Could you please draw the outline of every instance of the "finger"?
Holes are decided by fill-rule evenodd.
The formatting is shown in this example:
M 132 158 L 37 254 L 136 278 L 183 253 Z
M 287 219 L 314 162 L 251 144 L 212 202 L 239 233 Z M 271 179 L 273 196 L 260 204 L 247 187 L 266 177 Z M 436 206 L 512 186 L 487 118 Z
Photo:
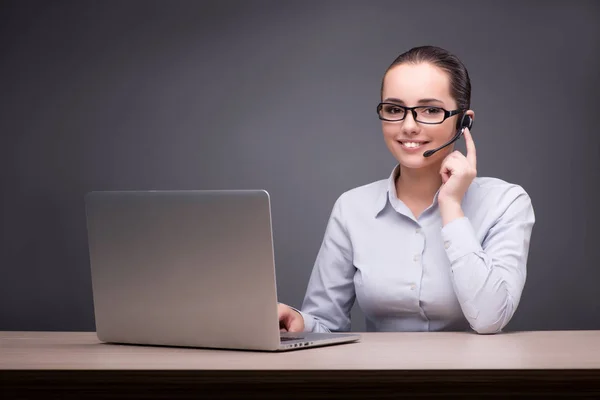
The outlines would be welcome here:
M 467 152 L 467 157 L 466 155 L 467 160 L 472 167 L 476 168 L 476 150 L 474 142 L 471 134 L 469 129 L 465 127 L 464 134 Z
M 444 184 L 449 180 L 450 176 L 450 174 L 449 173 L 444 171 L 444 172 L 441 173 L 442 181 L 443 185 Z
M 449 177 L 453 175 L 461 175 L 470 168 L 468 161 L 462 153 L 458 152 L 456 153 L 451 153 L 444 161 L 441 166 L 439 173 L 442 174 L 447 174 Z
M 441 165 L 440 172 L 441 173 L 443 169 L 448 169 L 452 170 L 456 169 L 459 166 L 461 162 L 464 157 L 459 151 L 455 151 L 455 152 L 450 153 L 443 161 Z
M 458 151 L 460 150 L 455 150 L 448 156 L 455 159 L 461 159 L 465 158 L 465 157 L 462 152 Z
M 453 157 L 448 156 L 442 165 L 439 172 L 440 172 L 442 179 L 443 183 L 446 183 L 450 177 L 451 177 L 454 172 L 456 168 L 456 159 L 452 158 Z

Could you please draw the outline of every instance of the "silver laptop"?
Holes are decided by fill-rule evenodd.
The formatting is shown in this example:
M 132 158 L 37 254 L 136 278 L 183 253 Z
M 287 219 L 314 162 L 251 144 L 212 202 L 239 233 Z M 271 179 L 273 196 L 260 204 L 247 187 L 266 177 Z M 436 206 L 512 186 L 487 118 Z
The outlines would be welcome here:
M 105 342 L 118 343 L 275 351 L 290 350 L 356 341 L 361 335 L 349 333 L 281 333 L 279 328 L 269 193 L 262 190 L 237 190 L 233 191 L 121 191 L 88 193 L 85 198 L 97 338 Z

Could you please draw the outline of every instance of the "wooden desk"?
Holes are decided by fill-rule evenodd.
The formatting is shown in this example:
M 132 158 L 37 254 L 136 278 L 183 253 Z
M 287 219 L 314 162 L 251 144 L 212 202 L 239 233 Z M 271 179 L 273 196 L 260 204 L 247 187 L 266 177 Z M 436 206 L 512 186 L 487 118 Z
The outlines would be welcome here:
M 357 343 L 279 353 L 116 345 L 101 344 L 94 333 L 0 332 L 0 398 L 27 397 L 96 398 L 114 394 L 129 398 L 208 398 L 255 397 L 259 399 L 322 398 L 387 398 L 405 394 L 425 394 L 463 397 L 467 394 L 504 397 L 516 394 L 534 394 L 546 397 L 558 395 L 600 397 L 600 331 L 548 331 L 479 335 L 472 333 L 364 333 L 361 342 Z

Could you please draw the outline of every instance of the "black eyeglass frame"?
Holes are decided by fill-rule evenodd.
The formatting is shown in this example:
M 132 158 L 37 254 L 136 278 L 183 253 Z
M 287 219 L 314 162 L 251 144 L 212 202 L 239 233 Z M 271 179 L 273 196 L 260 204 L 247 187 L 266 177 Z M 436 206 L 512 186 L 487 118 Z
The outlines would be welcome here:
M 388 102 L 380 102 L 377 107 L 377 112 L 379 119 L 384 121 L 391 122 L 397 122 L 401 121 L 405 119 L 408 111 L 412 113 L 415 122 L 426 124 L 439 124 L 443 123 L 446 119 L 452 116 L 459 114 L 465 110 L 459 109 L 449 111 L 441 107 L 435 106 L 422 106 L 408 107 Z M 444 111 L 444 118 L 439 122 L 425 122 L 417 120 L 417 112 L 414 110 L 420 108 L 434 108 L 439 109 Z M 394 119 L 392 120 L 384 118 L 381 116 L 380 112 L 384 105 L 390 105 L 404 109 L 404 116 L 400 119 Z

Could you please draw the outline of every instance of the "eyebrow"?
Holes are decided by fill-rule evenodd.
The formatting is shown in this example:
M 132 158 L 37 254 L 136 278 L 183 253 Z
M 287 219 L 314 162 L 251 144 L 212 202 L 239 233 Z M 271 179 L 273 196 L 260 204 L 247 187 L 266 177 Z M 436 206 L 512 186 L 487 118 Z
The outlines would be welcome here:
M 444 104 L 444 102 L 438 99 L 432 98 L 423 98 L 425 99 L 421 99 L 416 103 L 421 104 L 426 104 L 434 102 L 438 102 L 439 103 Z M 386 102 L 390 102 L 402 104 L 405 104 L 403 100 L 395 98 L 387 98 L 383 101 Z

